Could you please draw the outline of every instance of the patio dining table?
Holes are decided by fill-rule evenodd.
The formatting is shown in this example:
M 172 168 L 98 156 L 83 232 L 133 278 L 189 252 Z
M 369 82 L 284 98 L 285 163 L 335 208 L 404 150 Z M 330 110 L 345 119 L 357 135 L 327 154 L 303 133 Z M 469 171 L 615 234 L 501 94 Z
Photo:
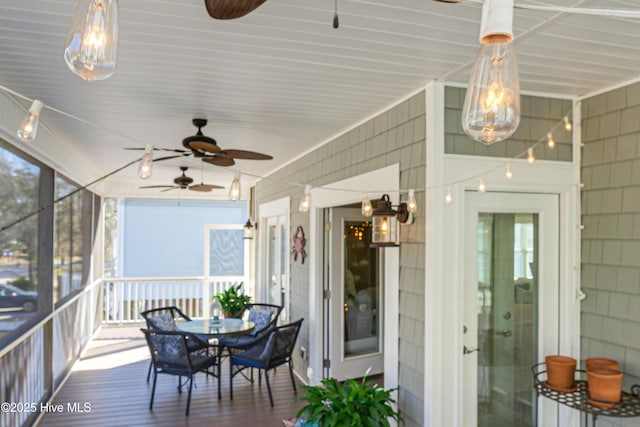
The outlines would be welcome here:
M 222 336 L 233 336 L 249 334 L 255 327 L 255 323 L 241 319 L 233 318 L 225 318 L 215 322 L 208 319 L 191 320 L 177 325 L 180 330 L 198 335 L 207 341 L 215 352 L 215 356 L 218 358 L 217 365 L 218 393 L 218 399 L 221 400 L 221 364 L 223 348 L 217 342 Z

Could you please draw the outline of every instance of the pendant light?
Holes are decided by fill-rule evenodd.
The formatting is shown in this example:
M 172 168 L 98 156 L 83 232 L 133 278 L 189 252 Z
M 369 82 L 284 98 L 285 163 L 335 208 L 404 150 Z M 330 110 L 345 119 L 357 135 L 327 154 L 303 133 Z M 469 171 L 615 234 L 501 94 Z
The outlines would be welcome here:
M 488 145 L 507 139 L 516 131 L 520 120 L 520 96 L 518 70 L 515 52 L 512 43 L 513 0 L 487 0 L 483 3 L 480 38 L 481 47 L 476 56 L 470 75 L 462 113 L 462 127 L 466 134 L 473 139 Z
M 241 194 L 240 179 L 240 174 L 239 172 L 235 172 L 233 181 L 232 182 L 230 186 L 229 195 L 229 200 L 234 201 L 234 202 L 240 199 Z
M 151 144 L 147 144 L 146 148 L 139 165 L 138 172 L 138 176 L 142 179 L 147 179 L 152 176 L 153 154 L 153 148 Z
M 38 100 L 34 100 L 31 106 L 28 111 L 28 113 L 24 120 L 22 121 L 18 130 L 17 131 L 17 135 L 22 141 L 27 142 L 32 141 L 36 137 L 39 121 L 39 115 L 43 107 L 43 103 Z
M 80 78 L 90 81 L 107 79 L 115 72 L 117 57 L 118 31 L 118 0 L 79 0 L 72 22 L 64 53 L 64 59 L 69 69 Z

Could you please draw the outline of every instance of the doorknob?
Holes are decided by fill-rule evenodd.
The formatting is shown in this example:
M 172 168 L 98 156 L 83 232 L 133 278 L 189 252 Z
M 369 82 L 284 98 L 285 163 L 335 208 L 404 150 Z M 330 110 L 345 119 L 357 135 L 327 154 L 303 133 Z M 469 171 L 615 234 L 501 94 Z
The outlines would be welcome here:
M 505 329 L 500 333 L 498 334 L 501 335 L 505 337 L 510 337 L 512 334 L 510 330 L 509 329 Z
M 474 352 L 479 352 L 480 350 L 479 348 L 475 348 L 469 349 L 465 344 L 463 347 L 463 354 L 465 355 L 470 354 Z

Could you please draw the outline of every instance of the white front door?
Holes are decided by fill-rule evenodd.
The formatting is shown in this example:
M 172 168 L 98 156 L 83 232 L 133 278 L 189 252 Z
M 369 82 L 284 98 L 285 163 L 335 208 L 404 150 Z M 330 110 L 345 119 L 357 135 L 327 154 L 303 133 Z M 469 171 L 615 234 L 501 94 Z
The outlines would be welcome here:
M 266 269 L 263 283 L 266 283 L 266 303 L 283 306 L 280 318 L 280 323 L 283 324 L 289 321 L 288 299 L 289 295 L 288 276 L 287 272 L 289 248 L 288 241 L 288 224 L 286 215 L 271 216 L 266 219 L 267 226 L 266 235 Z
M 382 373 L 384 368 L 383 333 L 384 291 L 382 249 L 370 248 L 371 236 L 371 221 L 362 216 L 359 208 L 331 208 L 331 226 L 328 234 L 330 241 L 328 258 L 330 262 L 328 268 L 330 281 L 329 320 L 329 334 L 330 374 L 339 380 L 362 377 L 370 367 L 370 375 Z
M 530 367 L 543 359 L 545 355 L 558 353 L 559 259 L 559 199 L 557 195 L 539 194 L 487 193 L 465 192 L 464 308 L 463 369 L 465 389 L 463 419 L 464 427 L 523 426 L 557 426 L 557 407 L 544 399 L 536 399 Z

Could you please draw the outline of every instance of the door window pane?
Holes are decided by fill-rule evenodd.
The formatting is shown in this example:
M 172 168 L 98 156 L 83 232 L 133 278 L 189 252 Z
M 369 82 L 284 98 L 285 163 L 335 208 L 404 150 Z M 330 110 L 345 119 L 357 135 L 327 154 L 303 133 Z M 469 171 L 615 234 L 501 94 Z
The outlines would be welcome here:
M 212 229 L 210 232 L 210 267 L 209 276 L 243 276 L 245 271 L 244 260 L 244 233 L 243 229 Z
M 345 221 L 343 230 L 344 300 L 344 358 L 372 353 L 380 351 L 379 322 L 379 316 L 380 274 L 378 251 L 370 247 L 372 230 L 371 223 L 360 221 Z
M 478 427 L 486 427 L 499 425 L 536 426 L 536 401 L 532 384 L 531 367 L 537 359 L 538 345 L 538 301 L 537 270 L 537 214 L 512 214 L 480 213 L 478 220 L 478 338 L 479 350 L 478 357 Z

